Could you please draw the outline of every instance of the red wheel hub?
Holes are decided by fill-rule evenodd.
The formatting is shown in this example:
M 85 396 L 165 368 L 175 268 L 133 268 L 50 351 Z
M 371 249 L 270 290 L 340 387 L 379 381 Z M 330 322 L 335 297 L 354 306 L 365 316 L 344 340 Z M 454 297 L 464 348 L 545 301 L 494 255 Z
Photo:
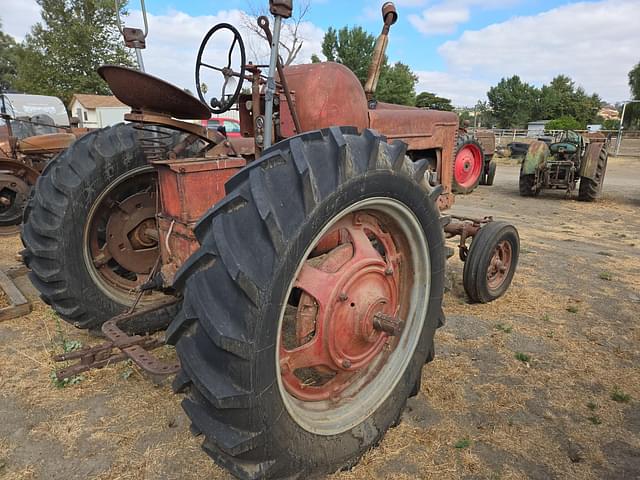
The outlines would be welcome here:
M 474 186 L 478 180 L 481 174 L 483 166 L 483 160 L 481 151 L 475 144 L 468 144 L 458 151 L 454 163 L 454 178 L 458 185 L 465 188 L 469 188 Z
M 511 268 L 512 258 L 512 250 L 511 245 L 508 241 L 504 240 L 497 245 L 492 256 L 487 273 L 487 280 L 488 286 L 491 290 L 495 290 L 499 289 L 507 277 Z
M 383 230 L 374 216 L 363 212 L 355 212 L 338 221 L 328 233 L 320 239 L 312 255 L 303 265 L 294 286 L 302 292 L 297 307 L 291 315 L 295 328 L 283 326 L 279 355 L 282 380 L 287 391 L 296 398 L 306 401 L 335 400 L 364 372 L 384 363 L 384 357 L 395 348 L 394 326 L 401 329 L 401 323 L 395 319 L 399 313 L 400 263 L 401 255 L 397 250 L 390 233 Z M 387 320 L 386 328 L 381 328 L 381 319 Z

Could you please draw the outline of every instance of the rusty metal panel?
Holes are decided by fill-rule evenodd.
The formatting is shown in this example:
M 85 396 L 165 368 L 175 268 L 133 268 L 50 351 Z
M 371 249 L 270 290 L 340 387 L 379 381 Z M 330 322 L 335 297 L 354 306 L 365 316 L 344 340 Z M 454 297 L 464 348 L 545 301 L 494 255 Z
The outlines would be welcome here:
M 343 65 L 329 62 L 314 64 L 290 66 L 284 69 L 290 89 L 296 94 L 296 106 L 302 130 L 309 131 L 338 125 L 358 127 L 359 132 L 368 127 L 367 109 L 367 101 L 360 82 L 353 72 Z
M 476 130 L 474 134 L 481 146 L 485 156 L 491 156 L 494 154 L 496 146 L 495 134 L 489 130 Z
M 220 159 L 186 159 L 153 162 L 158 170 L 161 210 L 165 216 L 171 217 L 185 224 L 197 221 L 206 211 L 225 196 L 224 183 L 246 164 L 246 160 L 239 158 L 224 158 Z
M 49 153 L 65 150 L 72 143 L 76 140 L 76 136 L 69 133 L 51 133 L 53 134 L 48 134 L 33 136 L 18 140 L 17 147 L 20 152 L 24 154 Z

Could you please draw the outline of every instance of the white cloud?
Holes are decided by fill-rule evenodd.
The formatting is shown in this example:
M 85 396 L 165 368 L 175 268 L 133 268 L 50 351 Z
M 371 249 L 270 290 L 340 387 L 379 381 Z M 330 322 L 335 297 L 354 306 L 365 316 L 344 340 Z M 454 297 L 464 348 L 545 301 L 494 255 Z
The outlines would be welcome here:
M 467 22 L 470 17 L 470 11 L 468 7 L 459 5 L 440 4 L 425 10 L 420 15 L 412 14 L 408 17 L 411 24 L 420 32 L 426 35 L 446 34 L 453 33 L 459 24 Z
M 628 98 L 627 73 L 639 59 L 640 32 L 634 19 L 640 18 L 640 2 L 629 0 L 607 0 L 593 3 L 582 2 L 559 7 L 534 16 L 518 17 L 474 31 L 465 31 L 458 40 L 445 42 L 438 50 L 449 66 L 449 72 L 457 77 L 483 79 L 495 84 L 500 78 L 517 74 L 526 81 L 538 84 L 550 81 L 557 74 L 567 74 L 589 93 L 595 92 L 611 102 Z M 458 99 L 467 94 L 460 90 Z
M 473 79 L 468 77 L 464 77 L 449 73 L 436 71 L 417 71 L 418 81 L 415 91 L 419 93 L 425 91 L 435 93 L 440 96 L 451 99 L 455 106 L 471 106 L 476 104 L 479 99 L 484 99 L 485 94 L 492 84 L 486 81 Z
M 41 20 L 39 5 L 33 0 L 5 0 L 0 11 L 0 19 L 2 22 L 2 30 L 16 38 L 20 42 L 29 31 L 32 25 Z

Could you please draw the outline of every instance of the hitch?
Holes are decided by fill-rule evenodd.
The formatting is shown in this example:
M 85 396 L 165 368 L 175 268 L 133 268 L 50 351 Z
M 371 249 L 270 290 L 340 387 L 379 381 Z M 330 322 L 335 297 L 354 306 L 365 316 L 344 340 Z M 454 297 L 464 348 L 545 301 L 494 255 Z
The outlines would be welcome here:
M 108 341 L 96 346 L 54 356 L 54 361 L 63 362 L 77 360 L 75 364 L 55 372 L 59 381 L 95 368 L 101 368 L 130 359 L 157 382 L 168 376 L 178 372 L 180 365 L 179 361 L 169 362 L 161 361 L 150 352 L 155 349 L 165 345 L 164 339 L 155 338 L 150 335 L 127 334 L 123 329 L 125 322 L 132 323 L 141 316 L 168 306 L 177 303 L 179 299 L 173 298 L 169 301 L 165 301 L 137 311 L 133 313 L 127 312 L 112 318 L 102 325 L 102 331 Z M 164 329 L 169 325 L 154 325 L 153 331 Z

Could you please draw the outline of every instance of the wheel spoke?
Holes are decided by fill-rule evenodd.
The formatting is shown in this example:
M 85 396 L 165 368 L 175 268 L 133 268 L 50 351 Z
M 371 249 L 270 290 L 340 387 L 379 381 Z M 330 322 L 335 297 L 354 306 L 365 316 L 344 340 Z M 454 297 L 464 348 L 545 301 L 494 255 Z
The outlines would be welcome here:
M 351 262 L 355 262 L 366 258 L 367 260 L 375 259 L 379 259 L 381 263 L 385 263 L 380 253 L 376 250 L 364 229 L 357 226 L 348 226 L 347 230 L 351 236 L 354 248 L 354 255 Z
M 108 243 L 106 244 L 99 250 L 99 253 L 92 258 L 93 263 L 96 268 L 100 268 L 108 263 L 113 257 L 109 249 Z
M 301 289 L 310 295 L 314 297 L 319 304 L 321 309 L 327 309 L 332 292 L 333 287 L 336 282 L 336 275 L 334 274 L 325 272 L 312 266 L 308 263 L 305 263 L 301 270 L 295 283 L 296 287 Z
M 207 64 L 208 63 L 201 62 L 201 65 L 205 67 L 213 70 L 218 71 L 222 73 L 224 72 L 224 69 L 222 68 Z
M 326 367 L 330 367 L 331 361 L 324 346 L 323 338 L 321 331 L 317 331 L 315 336 L 312 340 L 305 344 L 292 350 L 282 349 L 280 357 L 280 367 L 293 373 L 298 369 L 316 367 L 321 366 Z

